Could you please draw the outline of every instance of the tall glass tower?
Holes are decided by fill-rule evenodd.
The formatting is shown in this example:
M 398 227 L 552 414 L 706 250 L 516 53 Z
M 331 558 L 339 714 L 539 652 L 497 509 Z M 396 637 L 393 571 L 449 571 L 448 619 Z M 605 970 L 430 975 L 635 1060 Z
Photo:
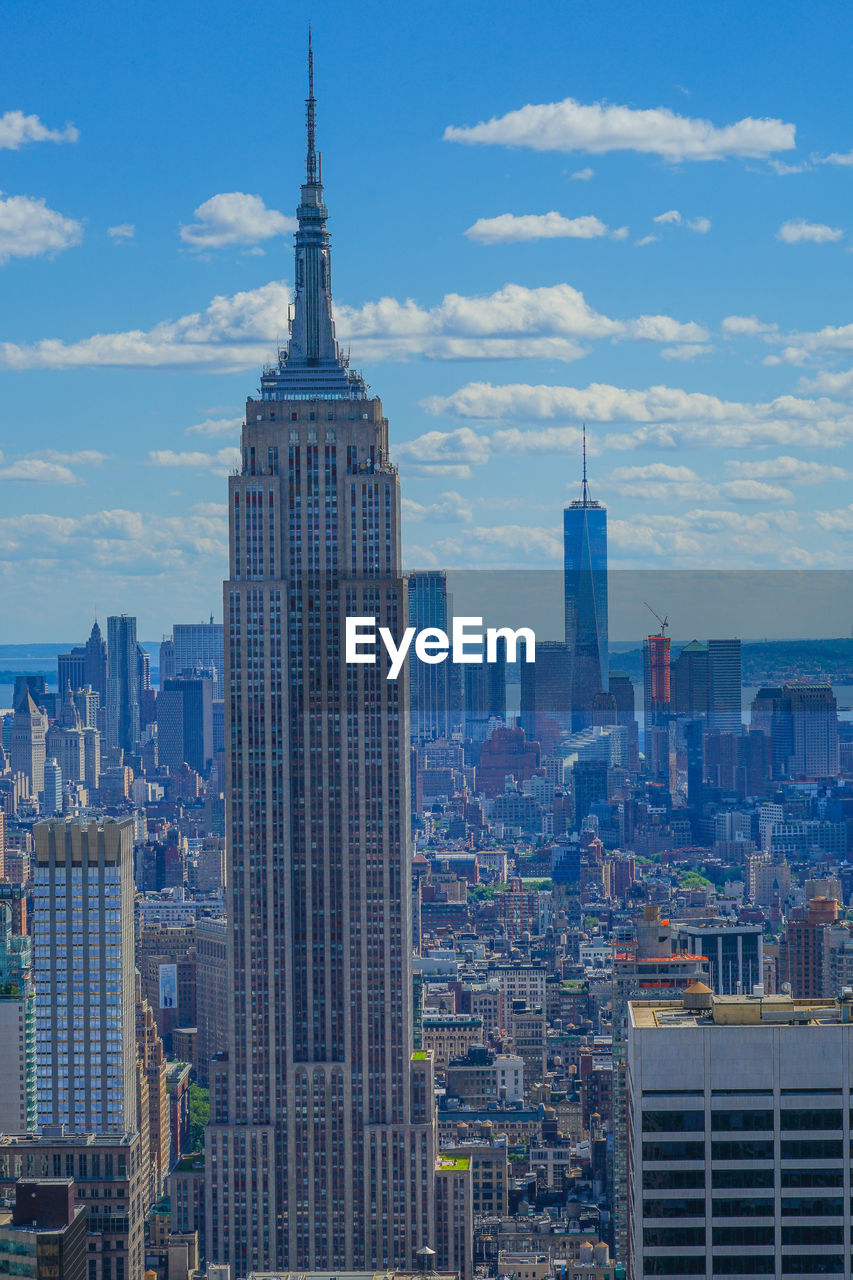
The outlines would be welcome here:
M 608 672 L 607 534 L 606 507 L 589 497 L 586 460 L 586 439 L 584 430 L 582 496 L 564 509 L 564 569 L 565 639 L 570 652 L 572 724 L 574 730 L 586 728 L 593 723 L 593 704 L 596 695 L 607 688 Z
M 234 1278 L 261 1271 L 415 1270 L 417 1253 L 435 1235 L 432 1057 L 413 1052 L 407 679 L 388 680 L 384 653 L 376 665 L 345 664 L 345 617 L 370 616 L 399 636 L 409 621 L 400 550 L 400 490 L 382 407 L 338 350 L 332 318 L 329 235 L 315 149 L 313 75 L 309 43 L 307 162 L 295 240 L 295 302 L 287 347 L 261 376 L 260 398 L 247 399 L 240 472 L 229 480 L 230 576 L 224 585 L 226 755 L 227 759 L 229 1060 L 211 1065 L 212 1122 L 206 1135 L 208 1260 L 230 1263 Z

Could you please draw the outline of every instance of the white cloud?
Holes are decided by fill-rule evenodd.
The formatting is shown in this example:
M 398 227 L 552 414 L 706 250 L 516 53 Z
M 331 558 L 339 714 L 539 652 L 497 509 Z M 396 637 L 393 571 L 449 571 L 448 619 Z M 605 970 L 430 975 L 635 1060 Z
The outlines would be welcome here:
M 68 466 L 39 458 L 21 458 L 5 463 L 0 460 L 0 481 L 17 481 L 67 485 L 78 484 L 78 478 Z
M 149 464 L 158 467 L 173 467 L 192 468 L 198 470 L 209 470 L 218 475 L 227 475 L 240 465 L 240 449 L 227 447 L 220 450 L 214 455 L 200 451 L 188 451 L 180 452 L 169 450 L 153 450 L 149 452 Z
M 711 228 L 711 220 L 703 215 L 692 218 L 684 218 L 679 210 L 671 209 L 653 218 L 654 223 L 662 225 L 683 225 L 700 234 L 706 234 Z
M 387 297 L 356 307 L 336 307 L 337 333 L 344 342 L 351 340 L 359 359 L 402 360 L 418 357 L 445 360 L 476 358 L 544 358 L 571 361 L 586 354 L 581 342 L 599 339 L 656 341 L 665 343 L 702 342 L 709 335 L 701 325 L 664 316 L 642 316 L 622 321 L 594 311 L 581 292 L 564 283 L 534 289 L 510 283 L 492 294 L 477 296 L 447 294 L 435 307 L 423 308 L 410 298 L 403 302 Z M 272 282 L 255 290 L 214 298 L 204 311 L 154 325 L 153 329 L 101 334 L 69 343 L 47 338 L 28 346 L 0 342 L 0 367 L 17 369 L 101 366 L 126 367 L 198 367 L 210 364 L 224 371 L 256 367 L 270 358 L 276 339 L 286 331 L 290 292 L 283 282 Z
M 23 258 L 55 253 L 81 242 L 83 231 L 82 224 L 47 207 L 45 200 L 22 196 L 11 196 L 4 199 L 0 198 L 0 266 L 13 258 Z
M 402 501 L 402 513 L 409 522 L 471 522 L 472 518 L 471 504 L 456 491 L 446 491 L 441 497 L 439 501 L 428 504 L 422 504 L 404 497 Z
M 584 105 L 569 97 L 561 102 L 526 106 L 472 127 L 447 126 L 443 139 L 462 143 L 525 146 L 541 151 L 583 151 L 595 154 L 623 150 L 660 155 L 669 161 L 722 159 L 731 156 L 764 158 L 774 152 L 788 150 L 795 146 L 795 126 L 776 119 L 746 119 L 721 128 L 706 120 L 682 116 L 666 108 L 645 110 L 605 103 Z
M 847 507 L 815 512 L 815 518 L 820 528 L 827 532 L 836 533 L 853 533 L 853 504 Z
M 791 164 L 774 159 L 770 159 L 768 162 L 770 168 L 779 176 L 785 176 L 802 173 L 811 170 L 812 165 L 806 162 L 795 164 Z
M 242 416 L 234 417 L 208 418 L 185 429 L 185 435 L 200 435 L 210 437 L 216 437 L 223 436 L 232 437 L 238 434 L 243 422 Z
M 205 250 L 233 244 L 254 245 L 258 242 L 296 230 L 296 221 L 275 210 L 267 208 L 261 196 L 235 192 L 216 194 L 195 209 L 194 213 L 199 222 L 181 226 L 180 237 L 192 250 Z
M 541 215 L 515 215 L 507 213 L 491 218 L 480 218 L 464 232 L 467 237 L 485 244 L 491 244 L 559 238 L 591 239 L 608 235 L 608 227 L 598 218 L 590 214 L 570 219 L 554 211 Z
M 67 124 L 63 130 L 51 130 L 44 125 L 37 115 L 25 115 L 19 110 L 10 110 L 0 117 L 0 150 L 17 150 L 23 145 L 33 142 L 50 141 L 58 143 L 75 142 L 79 139 L 79 132 L 73 124 Z
M 135 239 L 136 231 L 135 225 L 131 223 L 123 223 L 107 228 L 107 233 L 115 242 L 125 242 Z
M 778 332 L 778 325 L 774 323 L 766 323 L 759 321 L 756 316 L 742 316 L 732 315 L 724 318 L 721 323 L 721 328 L 724 333 L 731 336 L 756 336 L 768 334 L 774 334 Z
M 714 346 L 707 344 L 693 344 L 687 343 L 681 346 L 663 348 L 660 353 L 661 357 L 665 359 L 686 362 L 690 362 L 714 351 Z
M 691 468 L 660 463 L 654 463 L 641 466 L 615 468 L 604 480 L 605 485 L 620 496 L 662 503 L 710 501 L 721 498 L 736 502 L 764 502 L 793 501 L 791 490 L 750 479 L 717 482 L 704 480 Z
M 532 427 L 531 423 L 551 420 L 566 423 L 638 423 L 634 429 L 599 433 L 590 445 L 593 450 L 631 450 L 646 446 L 673 448 L 680 446 L 742 448 L 752 445 L 828 448 L 853 442 L 853 410 L 849 405 L 826 398 L 807 399 L 786 395 L 767 402 L 724 401 L 715 396 L 661 385 L 639 390 L 594 383 L 586 387 L 475 382 L 465 385 L 449 396 L 432 396 L 421 402 L 428 412 L 486 423 L 516 423 L 489 435 L 481 424 L 477 434 L 462 426 L 454 432 L 431 432 L 420 438 L 422 463 L 432 461 L 435 450 L 449 448 L 454 455 L 446 461 L 459 461 L 451 438 L 466 430 L 475 436 L 481 458 L 465 457 L 464 462 L 485 461 L 494 451 L 553 452 L 572 442 L 576 426 Z M 410 442 L 407 448 L 414 449 L 419 442 Z
M 812 223 L 801 218 L 789 220 L 782 224 L 777 233 L 777 239 L 784 243 L 791 244 L 804 242 L 817 243 L 827 243 L 836 242 L 842 239 L 844 234 L 843 230 L 831 227 L 825 224 Z
M 649 234 L 635 241 L 636 246 L 642 247 L 659 241 L 659 237 L 653 234 Z
M 594 177 L 594 169 L 587 167 L 574 172 L 570 176 L 571 180 L 584 181 L 588 181 Z
M 96 511 L 77 517 L 38 513 L 0 517 L 0 553 L 4 560 L 41 565 L 65 561 L 73 562 L 75 573 L 81 565 L 95 568 L 99 573 L 130 569 L 161 575 L 166 563 L 170 578 L 195 562 L 199 556 L 210 556 L 221 562 L 227 554 L 227 515 L 222 507 L 215 513 L 193 508 L 182 516 L 172 516 L 119 509 Z
M 831 153 L 820 159 L 820 163 L 830 164 L 833 165 L 847 167 L 853 166 L 853 150 L 843 153 Z
M 752 461 L 730 461 L 726 464 L 730 473 L 738 476 L 759 479 L 784 479 L 790 483 L 807 484 L 815 484 L 835 480 L 843 480 L 849 478 L 849 472 L 842 467 L 814 462 L 785 455 L 772 459 L 764 459 Z

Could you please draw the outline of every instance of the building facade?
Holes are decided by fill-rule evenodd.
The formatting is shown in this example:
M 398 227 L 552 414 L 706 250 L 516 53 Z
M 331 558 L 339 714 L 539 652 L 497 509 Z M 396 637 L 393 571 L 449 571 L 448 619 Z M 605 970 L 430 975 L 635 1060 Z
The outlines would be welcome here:
M 136 1128 L 136 1070 L 133 905 L 133 826 L 130 818 L 121 821 L 87 822 L 49 821 L 35 825 L 33 938 L 38 1066 L 38 1124 L 64 1127 L 68 1133 L 130 1132 Z

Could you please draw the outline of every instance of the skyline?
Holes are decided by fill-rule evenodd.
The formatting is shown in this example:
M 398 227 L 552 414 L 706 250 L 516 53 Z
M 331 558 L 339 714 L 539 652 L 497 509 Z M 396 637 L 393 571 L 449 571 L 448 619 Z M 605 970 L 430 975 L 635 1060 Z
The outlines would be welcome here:
M 506 58 L 506 25 L 475 5 L 469 28 L 448 6 L 436 5 L 429 33 L 447 78 L 436 93 L 433 63 L 416 61 L 414 25 L 389 31 L 372 4 L 342 39 L 339 4 L 313 12 L 325 178 L 334 214 L 336 325 L 354 365 L 383 386 L 404 488 L 404 561 L 408 567 L 559 567 L 561 509 L 580 492 L 580 423 L 589 423 L 591 490 L 609 509 L 611 567 L 840 567 L 853 525 L 844 447 L 853 433 L 844 351 L 850 346 L 844 271 L 853 228 L 845 218 L 852 138 L 830 95 L 808 97 L 808 58 L 819 58 L 829 81 L 845 16 L 820 5 L 806 18 L 788 6 L 783 39 L 773 40 L 779 8 L 693 17 L 683 32 L 631 6 L 546 7 L 511 33 L 519 42 L 519 75 L 510 83 L 494 74 Z M 66 28 L 55 4 L 13 20 L 22 55 L 39 39 L 40 60 L 8 66 L 0 112 L 0 272 L 17 304 L 0 342 L 0 390 L 7 411 L 0 441 L 0 559 L 15 606 L 16 634 L 35 642 L 84 631 L 93 614 L 137 613 L 150 635 L 215 608 L 227 542 L 221 484 L 234 459 L 246 374 L 275 356 L 275 339 L 286 334 L 293 200 L 303 143 L 291 122 L 302 92 L 300 51 L 309 14 L 298 12 L 269 101 L 253 103 L 236 71 L 247 36 L 226 4 L 212 6 L 192 66 L 174 64 L 190 19 L 161 10 L 157 38 L 129 12 L 123 29 L 132 60 L 92 5 L 79 29 Z M 353 55 L 370 52 L 390 71 L 398 110 L 354 93 Z M 97 85 L 57 75 L 57 58 L 85 50 L 104 68 Z M 833 12 L 834 32 L 814 17 Z M 211 95 L 208 76 L 228 87 Z M 215 144 L 198 147 L 203 127 Z

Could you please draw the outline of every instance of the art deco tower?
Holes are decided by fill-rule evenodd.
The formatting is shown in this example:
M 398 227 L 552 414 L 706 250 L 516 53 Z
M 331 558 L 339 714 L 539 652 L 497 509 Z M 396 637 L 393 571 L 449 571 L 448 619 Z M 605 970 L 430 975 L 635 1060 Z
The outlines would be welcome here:
M 412 1052 L 411 943 L 407 681 L 386 679 L 388 665 L 346 665 L 344 637 L 346 615 L 370 616 L 400 635 L 408 620 L 401 565 L 399 480 L 388 453 L 388 424 L 381 406 L 339 351 L 332 322 L 329 239 L 314 141 L 313 78 L 310 47 L 306 168 L 295 240 L 295 301 L 287 348 L 261 376 L 260 398 L 247 400 L 240 473 L 229 481 L 230 577 L 224 587 L 229 833 L 228 903 L 229 1061 L 211 1066 L 212 1122 L 207 1132 L 209 1261 L 230 1262 L 235 1278 L 253 1271 L 414 1269 L 416 1250 L 432 1241 L 434 1169 L 431 1058 Z
M 584 446 L 582 496 L 564 509 L 565 639 L 570 651 L 572 727 L 581 730 L 593 723 L 593 707 L 595 696 L 608 688 L 607 524 L 606 507 L 589 496 L 586 463 L 586 438 L 584 430 Z

